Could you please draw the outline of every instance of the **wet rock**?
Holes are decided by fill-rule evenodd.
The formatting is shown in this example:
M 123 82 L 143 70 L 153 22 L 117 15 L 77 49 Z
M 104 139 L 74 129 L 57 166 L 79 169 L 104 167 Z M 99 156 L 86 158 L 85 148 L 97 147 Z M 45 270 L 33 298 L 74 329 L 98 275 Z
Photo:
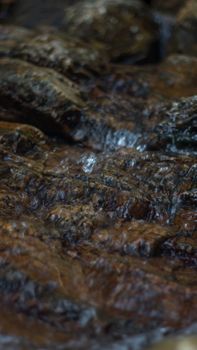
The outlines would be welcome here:
M 12 203 L 20 203 L 20 213 L 24 213 L 33 209 L 39 211 L 39 215 L 43 215 L 45 221 L 48 216 L 49 222 L 55 222 L 63 236 L 65 232 L 67 237 L 87 237 L 79 232 L 87 232 L 87 236 L 91 234 L 93 228 L 98 226 L 98 214 L 103 212 L 112 218 L 135 219 L 149 221 L 156 220 L 159 224 L 177 221 L 177 227 L 184 223 L 186 217 L 180 214 L 184 206 L 184 197 L 191 188 L 191 184 L 195 182 L 196 169 L 193 165 L 193 158 L 151 156 L 147 153 L 141 154 L 137 152 L 126 151 L 104 156 L 97 156 L 97 160 L 92 170 L 87 172 L 82 161 L 80 152 L 77 150 L 69 155 L 69 150 L 60 149 L 51 153 L 49 148 L 40 158 L 30 154 L 25 157 L 13 154 L 8 150 L 1 151 L 2 181 L 5 192 L 4 197 L 15 194 L 16 200 Z M 17 196 L 14 192 L 16 188 L 21 189 Z M 188 215 L 188 226 L 192 222 Z M 4 209 L 9 215 L 6 205 Z M 104 216 L 100 221 L 106 221 Z M 85 152 L 82 157 L 84 160 Z M 45 212 L 47 207 L 47 216 Z
M 69 123 L 73 123 L 78 117 L 81 105 L 83 105 L 78 88 L 69 80 L 63 77 L 57 73 L 49 69 L 42 69 L 28 63 L 19 60 L 7 59 L 1 59 L 0 63 L 1 77 L 0 99 L 2 107 L 8 110 L 8 119 L 10 112 L 12 121 L 20 121 L 38 126 L 41 129 L 47 130 L 52 133 L 59 130 L 61 133 L 61 126 L 58 124 L 61 118 L 69 120 Z M 16 110 L 16 116 L 12 114 Z
M 197 60 L 195 56 L 193 57 L 185 55 L 169 55 L 163 62 L 156 66 L 130 67 L 132 66 L 118 66 L 109 73 L 104 80 L 103 85 L 101 80 L 100 84 L 102 88 L 109 93 L 113 91 L 122 96 L 126 95 L 130 97 L 141 98 L 143 99 L 146 107 L 146 99 L 153 99 L 152 103 L 172 100 L 183 97 L 189 97 L 197 94 L 196 83 Z M 192 64 L 192 70 L 190 69 Z
M 82 241 L 89 238 L 92 234 L 93 228 L 99 224 L 99 213 L 95 212 L 94 208 L 90 205 L 79 205 L 73 208 L 73 206 L 69 205 L 62 204 L 58 205 L 51 210 L 50 210 L 47 218 L 48 222 L 56 223 L 55 224 L 59 229 L 62 233 L 62 237 L 64 241 L 72 244 L 78 242 Z M 104 214 L 103 219 L 104 221 Z
M 7 42 L 6 41 L 13 44 L 17 42 L 31 36 L 33 33 L 29 30 L 25 28 L 16 26 L 9 25 L 9 26 L 0 24 L 0 38 L 1 42 L 3 41 Z
M 32 126 L 27 125 L 23 124 L 19 124 L 0 121 L 0 144 L 3 145 L 12 152 L 17 154 L 21 154 L 25 155 L 28 151 L 30 153 L 35 153 L 35 150 L 39 151 L 39 146 L 42 145 L 41 148 L 47 143 L 47 139 L 43 133 L 38 129 Z
M 81 348 L 107 348 L 116 346 L 118 337 L 118 344 L 126 346 L 128 337 L 136 347 L 139 342 L 142 349 L 149 342 L 149 335 L 152 331 L 152 341 L 157 338 L 158 333 L 154 330 L 169 327 L 173 333 L 177 329 L 187 327 L 196 321 L 196 285 L 195 281 L 196 263 L 186 264 L 177 251 L 177 244 L 173 243 L 172 255 L 168 253 L 168 244 L 176 241 L 178 226 L 175 222 L 180 210 L 195 207 L 195 192 L 190 190 L 196 175 L 192 157 L 144 153 L 124 149 L 118 152 L 97 154 L 73 145 L 69 146 L 58 144 L 38 143 L 42 151 L 38 158 L 36 150 L 18 154 L 9 147 L 9 139 L 5 140 L 4 145 L 0 145 L 1 196 L 0 205 L 0 285 L 1 303 L 6 309 L 5 313 L 1 313 L 3 331 L 7 334 L 16 335 L 22 338 L 12 339 L 11 344 L 26 342 L 37 349 L 41 346 L 50 349 L 46 334 L 50 331 L 50 344 L 61 347 L 74 348 L 78 347 L 77 335 Z M 13 326 L 9 316 L 10 304 L 12 308 Z M 3 134 L 11 129 L 4 124 Z M 38 138 L 32 129 L 31 140 Z M 38 336 L 36 324 L 43 333 Z M 21 125 L 21 129 L 27 131 L 29 127 Z M 20 323 L 15 321 L 20 313 Z M 34 337 L 29 329 L 34 330 Z
M 158 124 L 155 128 L 155 135 L 151 137 L 149 142 L 148 149 L 154 150 L 163 149 L 167 151 L 174 152 L 178 152 L 188 154 L 196 154 L 197 144 L 197 96 L 193 96 L 186 99 L 182 99 L 178 101 L 173 103 L 159 112 L 162 122 Z
M 136 62 L 144 60 L 148 58 L 153 45 L 157 38 L 157 28 L 152 19 L 147 8 L 143 4 L 141 1 L 121 1 L 99 0 L 94 2 L 86 0 L 67 8 L 65 12 L 65 26 L 71 35 L 79 37 L 90 42 L 95 41 L 102 47 L 105 49 L 112 61 L 121 61 Z
M 153 11 L 140 1 L 115 1 L 107 0 L 70 2 L 69 8 L 64 12 L 66 1 L 58 0 L 57 5 L 50 0 L 45 3 L 29 0 L 18 2 L 11 26 L 2 26 L 0 37 L 0 234 L 0 349 L 82 349 L 110 349 L 141 350 L 169 335 L 195 334 L 197 286 L 196 278 L 197 260 L 196 237 L 196 100 L 196 57 L 176 53 L 157 65 L 126 65 L 126 63 L 156 62 L 161 43 L 167 45 L 168 36 L 164 37 L 166 15 L 170 8 L 177 17 L 185 20 L 181 1 L 152 2 Z M 18 23 L 32 27 L 41 22 L 44 14 L 45 18 L 42 24 L 56 25 L 61 30 L 45 27 L 30 30 L 12 25 Z
M 16 41 L 17 42 L 19 43 L 20 41 L 31 37 L 32 34 L 30 30 L 21 27 L 13 26 L 8 26 L 0 24 L 0 57 L 7 56 L 11 55 L 12 47 L 16 45 Z
M 196 38 L 197 18 L 197 5 L 195 0 L 185 1 L 185 6 L 182 7 L 178 13 L 176 18 L 176 22 L 172 37 L 171 44 L 169 48 L 170 51 L 177 52 L 190 55 L 195 56 L 197 55 L 197 42 Z
M 105 95 L 98 97 L 96 101 L 90 101 L 88 107 L 82 111 L 81 119 L 78 124 L 74 125 L 71 135 L 74 140 L 80 142 L 93 149 L 98 150 L 114 150 L 125 147 L 131 148 L 137 146 L 137 142 L 141 135 L 142 127 L 139 122 L 138 116 L 140 117 L 145 112 L 140 100 L 140 102 L 127 98 L 128 97 L 123 98 L 114 94 L 109 95 Z
M 57 196 L 57 188 L 62 188 L 62 200 L 67 202 L 67 204 L 75 203 L 82 200 L 84 204 L 90 201 L 96 210 L 101 209 L 113 213 L 119 217 L 127 219 L 132 218 L 150 220 L 153 218 L 161 222 L 173 218 L 179 207 L 179 201 L 178 196 L 175 204 L 173 196 L 178 193 L 190 188 L 192 179 L 196 174 L 188 171 L 193 164 L 192 160 L 186 159 L 184 161 L 167 157 L 162 159 L 151 157 L 147 154 L 141 156 L 137 153 L 133 153 L 129 151 L 125 154 L 120 152 L 109 157 L 98 157 L 97 162 L 94 166 L 91 173 L 84 172 L 84 167 L 77 158 L 75 162 L 67 163 L 66 170 L 69 175 L 67 184 L 61 177 L 65 176 L 65 167 L 66 163 L 62 163 L 63 167 L 59 172 L 57 180 L 57 186 L 55 191 L 55 178 L 53 182 L 53 186 L 46 182 L 46 198 L 50 198 L 49 202 L 54 201 Z M 160 195 L 155 199 L 155 193 L 160 191 Z M 74 176 L 77 169 L 78 177 Z M 184 176 L 188 173 L 188 177 Z M 176 189 L 172 186 L 176 185 Z M 118 160 L 120 156 L 121 161 Z
M 160 65 L 158 71 L 158 75 L 152 75 L 153 80 L 149 79 L 152 90 L 156 95 L 157 91 L 157 85 L 158 87 L 158 92 L 163 96 L 170 99 L 175 99 L 175 98 L 191 96 L 196 94 L 196 76 L 195 72 L 197 68 L 197 62 L 196 57 L 190 57 L 186 55 L 171 55 Z M 193 74 L 189 68 L 192 64 L 193 68 Z
M 176 339 L 173 339 L 173 338 L 161 343 L 156 345 L 151 348 L 153 350 L 173 350 L 188 349 L 195 350 L 197 345 L 197 341 L 196 337 L 182 337 Z
M 127 223 L 116 222 L 113 227 L 107 227 L 102 230 L 96 229 L 92 237 L 93 241 L 100 246 L 111 251 L 117 251 L 123 254 L 130 255 L 147 257 L 156 255 L 160 249 L 160 246 L 163 240 L 166 240 L 169 234 L 168 230 L 158 225 L 152 224 L 147 224 L 142 221 L 134 221 Z M 172 231 L 170 234 L 173 235 Z
M 2 26 L 4 35 L 1 33 L 1 56 L 7 56 L 20 59 L 33 64 L 44 67 L 52 68 L 73 80 L 79 79 L 88 81 L 88 78 L 91 79 L 93 72 L 97 73 L 105 63 L 104 54 L 99 52 L 96 47 L 94 48 L 76 39 L 71 38 L 60 32 L 53 30 L 48 30 L 48 33 L 42 29 L 35 31 L 28 31 L 20 27 L 14 27 L 13 29 L 8 26 Z M 16 40 L 12 40 L 16 37 L 17 36 Z
M 141 127 L 138 132 L 134 131 L 139 116 L 143 109 L 141 102 L 130 101 L 127 97 L 123 100 L 115 95 L 101 98 L 96 103 L 92 101 L 84 108 L 85 104 L 80 92 L 80 88 L 67 79 L 52 70 L 47 69 L 43 69 L 20 60 L 1 58 L 2 75 L 1 78 L 2 84 L 2 88 L 0 92 L 1 106 L 0 119 L 9 121 L 29 123 L 50 134 L 61 135 L 79 142 L 83 142 L 87 146 L 100 150 L 105 149 L 114 149 L 122 147 L 133 147 L 136 143 L 140 135 Z M 109 116 L 106 120 L 106 114 Z
M 178 55 L 171 56 L 155 68 L 148 66 L 144 68 L 134 67 L 110 67 L 106 65 L 102 66 L 106 59 L 100 60 L 101 53 L 97 49 L 67 38 L 63 34 L 53 31 L 45 35 L 43 29 L 38 33 L 31 31 L 32 38 L 24 39 L 10 44 L 10 41 L 2 40 L 2 55 L 8 57 L 18 57 L 19 59 L 4 58 L 1 65 L 9 65 L 13 73 L 20 66 L 21 71 L 27 71 L 29 67 L 37 71 L 32 80 L 28 75 L 26 80 L 17 74 L 12 83 L 18 91 L 18 84 L 22 87 L 20 101 L 15 101 L 14 93 L 9 97 L 4 96 L 6 91 L 2 91 L 2 100 L 0 114 L 0 119 L 30 123 L 49 133 L 58 134 L 83 144 L 96 150 L 115 149 L 123 147 L 134 147 L 140 150 L 145 149 L 144 140 L 142 134 L 160 122 L 163 109 L 163 102 L 184 96 L 190 96 L 196 94 L 196 80 L 195 76 L 196 64 L 196 59 L 191 57 Z M 54 104 L 50 95 L 46 95 L 43 87 L 36 90 L 33 86 L 44 72 L 47 80 L 46 89 L 54 90 L 58 97 Z M 34 105 L 37 98 L 37 106 L 27 104 L 27 89 L 31 99 L 34 95 Z M 4 80 L 10 80 L 10 69 L 4 73 Z M 72 80 L 77 81 L 77 85 L 73 84 L 60 74 L 68 76 Z M 191 63 L 194 68 L 191 72 Z M 69 108 L 68 115 L 65 109 Z
M 166 240 L 163 245 L 161 249 L 165 252 L 163 253 L 166 254 L 173 256 L 177 256 L 179 257 L 187 260 L 187 263 L 191 263 L 191 266 L 197 259 L 197 250 L 196 245 L 197 239 L 196 232 L 195 232 L 189 237 L 181 235 L 171 239 Z
M 178 319 L 178 315 L 185 309 L 188 302 L 185 294 L 183 285 L 178 287 L 173 277 L 173 265 L 166 263 L 160 259 L 160 260 L 147 261 L 141 260 L 141 265 L 139 259 L 133 257 L 127 258 L 119 255 L 102 252 L 102 256 L 100 256 L 99 250 L 91 250 L 86 246 L 77 250 L 77 254 L 71 251 L 68 252 L 72 256 L 84 266 L 88 267 L 91 271 L 90 275 L 86 274 L 86 281 L 90 295 L 97 303 L 103 306 L 106 310 L 110 310 L 116 314 L 129 317 L 130 314 L 134 315 L 137 322 L 141 319 L 141 326 L 150 328 L 153 324 L 166 325 L 165 321 L 166 315 L 168 318 L 168 326 L 179 328 L 184 319 Z M 193 305 L 196 296 L 195 291 L 191 299 Z M 193 318 L 188 322 L 191 323 L 194 316 L 191 311 L 190 316 Z M 100 286 L 98 290 L 96 284 Z M 184 303 L 181 306 L 180 301 Z

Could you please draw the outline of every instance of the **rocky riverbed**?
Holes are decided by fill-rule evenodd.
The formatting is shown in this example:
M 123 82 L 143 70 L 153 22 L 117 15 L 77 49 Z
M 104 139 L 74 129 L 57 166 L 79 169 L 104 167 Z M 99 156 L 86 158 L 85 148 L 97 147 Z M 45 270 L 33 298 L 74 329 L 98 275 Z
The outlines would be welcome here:
M 197 112 L 196 1 L 149 1 L 133 0 L 33 1 L 12 1 L 0 0 L 0 251 L 0 349 L 37 350 L 68 349 L 145 350 L 152 346 L 154 350 L 173 349 L 196 349 L 197 314 Z

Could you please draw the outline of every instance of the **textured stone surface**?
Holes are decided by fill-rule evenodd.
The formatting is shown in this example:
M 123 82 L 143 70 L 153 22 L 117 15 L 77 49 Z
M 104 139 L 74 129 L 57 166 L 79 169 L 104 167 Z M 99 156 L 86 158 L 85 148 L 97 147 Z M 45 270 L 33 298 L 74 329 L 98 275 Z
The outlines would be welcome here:
M 164 58 L 171 34 L 174 39 L 179 23 L 188 22 L 187 34 L 195 23 L 187 13 L 192 10 L 183 2 L 117 1 L 106 0 L 75 2 L 41 2 L 28 0 L 17 2 L 7 13 L 0 28 L 0 259 L 0 349 L 66 350 L 82 349 L 107 350 L 144 350 L 156 343 L 156 349 L 194 345 L 196 338 L 184 338 L 159 344 L 163 338 L 196 334 L 197 314 L 197 226 L 196 195 L 197 175 L 196 152 L 197 147 L 196 82 L 197 60 L 192 46 L 187 42 L 189 49 L 180 51 L 174 43 L 171 47 L 171 55 Z M 58 29 L 44 25 L 55 25 Z
M 117 251 L 127 255 L 141 256 L 145 257 L 157 255 L 158 251 L 163 240 L 166 240 L 169 234 L 166 228 L 163 228 L 159 225 L 146 224 L 146 222 L 134 221 L 130 222 L 113 224 L 112 227 L 107 227 L 101 230 L 95 230 L 93 236 L 93 241 L 100 246 L 106 248 L 111 251 Z M 170 235 L 173 235 L 172 231 Z
M 60 120 L 66 118 L 72 123 L 72 118 L 77 118 L 77 114 L 79 114 L 79 107 L 83 105 L 78 88 L 69 80 L 63 77 L 54 71 L 49 69 L 41 69 L 23 61 L 3 58 L 0 62 L 1 77 L 0 98 L 2 107 L 8 110 L 8 118 L 28 123 L 37 125 L 41 128 L 53 132 L 59 128 L 61 133 L 61 125 Z M 15 112 L 16 111 L 17 117 L 14 116 Z
M 162 109 L 158 112 L 162 122 L 158 124 L 153 132 L 156 134 L 151 137 L 153 138 L 150 142 L 149 149 L 159 149 L 160 147 L 172 152 L 180 152 L 188 154 L 196 154 L 197 146 L 197 95 L 189 98 L 185 99 L 178 100 L 162 110 Z
M 52 68 L 72 79 L 82 78 L 86 79 L 91 78 L 91 72 L 95 71 L 95 73 L 101 69 L 102 65 L 104 66 L 105 61 L 103 53 L 79 40 L 72 38 L 72 40 L 69 36 L 54 30 L 50 29 L 48 33 L 42 29 L 35 31 L 26 30 L 21 27 L 10 28 L 9 26 L 2 26 L 2 32 L 0 37 L 1 43 L 1 56 L 9 56 L 13 58 L 18 58 L 36 65 L 45 67 Z

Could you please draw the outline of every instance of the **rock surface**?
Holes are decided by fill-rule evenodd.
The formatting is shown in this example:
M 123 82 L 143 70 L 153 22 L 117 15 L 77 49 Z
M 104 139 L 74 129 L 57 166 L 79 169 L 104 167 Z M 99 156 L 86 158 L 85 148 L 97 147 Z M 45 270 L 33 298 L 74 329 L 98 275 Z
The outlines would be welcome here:
M 193 32 L 195 25 L 192 2 L 177 1 L 165 2 L 104 0 L 72 2 L 59 0 L 56 5 L 50 0 L 42 7 L 40 2 L 28 0 L 17 3 L 7 12 L 0 29 L 0 246 L 0 349 L 33 350 L 69 349 L 144 350 L 153 345 L 155 350 L 196 346 L 196 339 L 191 336 L 197 332 L 197 212 L 196 208 L 197 168 L 197 96 L 196 81 L 197 63 Z M 177 43 L 165 42 L 171 55 L 156 63 L 161 57 L 162 29 L 158 17 L 165 21 L 166 15 L 174 23 L 171 41 L 178 33 L 180 24 L 187 22 L 188 50 L 178 48 Z M 169 341 L 159 344 L 162 338 L 173 337 Z M 50 13 L 43 20 L 45 9 Z M 184 41 L 181 33 L 179 39 L 182 46 Z
M 175 25 L 175 29 L 172 38 L 171 46 L 171 50 L 176 50 L 178 51 L 176 52 L 189 54 L 195 56 L 197 55 L 197 40 L 196 36 L 197 16 L 197 4 L 195 0 L 190 0 L 185 2 L 185 6 L 182 7 L 177 14 Z
M 127 60 L 131 62 L 137 62 L 148 58 L 152 46 L 157 38 L 156 33 L 157 27 L 152 20 L 147 8 L 144 5 L 142 1 L 136 0 L 132 1 L 124 0 L 123 1 L 117 0 L 113 1 L 109 0 L 97 0 L 93 2 L 89 0 L 84 0 L 72 6 L 67 8 L 65 12 L 65 26 L 72 35 L 85 39 L 91 42 L 95 41 L 108 52 L 109 57 L 113 61 Z
M 183 338 L 173 339 L 165 342 L 158 346 L 153 347 L 152 350 L 177 350 L 186 349 L 195 350 L 197 346 L 197 341 L 196 337 L 189 337 L 187 338 Z

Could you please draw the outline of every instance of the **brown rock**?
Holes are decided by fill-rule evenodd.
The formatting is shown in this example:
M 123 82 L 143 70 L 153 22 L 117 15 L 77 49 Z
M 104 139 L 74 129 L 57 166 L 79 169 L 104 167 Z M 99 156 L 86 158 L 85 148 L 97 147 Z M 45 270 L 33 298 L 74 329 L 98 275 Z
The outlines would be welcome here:
M 96 47 L 94 48 L 79 40 L 70 37 L 60 32 L 53 30 L 48 30 L 48 33 L 42 28 L 36 31 L 29 31 L 20 27 L 1 26 L 2 28 L 2 32 L 0 36 L 0 43 L 1 41 L 0 52 L 1 56 L 16 58 L 32 63 L 38 66 L 52 68 L 59 72 L 76 81 L 78 79 L 85 80 L 87 85 L 88 79 L 92 78 L 93 72 L 97 73 L 105 65 L 104 53 L 99 51 Z
M 195 56 L 197 55 L 197 41 L 196 37 L 197 19 L 197 4 L 195 0 L 190 0 L 185 2 L 185 6 L 183 6 L 180 10 L 177 15 L 176 22 L 173 35 L 172 36 L 171 45 L 169 49 L 171 51 L 185 54 Z
M 173 338 L 161 343 L 156 345 L 151 348 L 153 350 L 178 350 L 182 348 L 184 349 L 188 349 L 195 350 L 197 345 L 197 339 L 194 335 L 193 337 L 181 337 L 173 339 Z
M 79 114 L 80 106 L 83 106 L 83 101 L 81 100 L 79 91 L 76 85 L 69 80 L 63 77 L 57 73 L 49 69 L 42 69 L 25 62 L 18 60 L 4 58 L 0 60 L 1 79 L 0 98 L 2 107 L 8 110 L 8 118 L 14 121 L 20 121 L 38 126 L 41 129 L 47 130 L 52 133 L 57 131 L 65 133 L 66 129 L 61 131 L 60 120 L 66 118 L 66 114 L 71 124 L 73 118 L 75 119 Z M 9 117 L 9 112 L 11 109 L 10 113 L 12 117 Z
M 123 223 L 119 222 L 115 223 L 112 227 L 107 227 L 102 230 L 96 229 L 92 237 L 94 243 L 100 247 L 106 249 L 110 251 L 117 251 L 123 254 L 130 255 L 147 257 L 157 255 L 158 252 L 163 241 L 167 239 L 169 232 L 167 228 L 161 227 L 160 225 L 150 224 L 145 223 L 142 221 L 131 221 L 133 222 Z M 170 233 L 172 236 L 172 231 Z
M 90 42 L 96 42 L 99 46 L 104 48 L 112 61 L 122 61 L 137 62 L 148 58 L 152 46 L 157 38 L 157 28 L 151 18 L 148 8 L 144 6 L 141 1 L 130 1 L 126 0 L 122 1 L 118 0 L 113 1 L 107 0 L 98 0 L 94 2 L 87 0 L 76 3 L 76 4 L 67 8 L 65 14 L 65 24 L 66 28 L 72 36 L 76 36 L 81 38 Z

